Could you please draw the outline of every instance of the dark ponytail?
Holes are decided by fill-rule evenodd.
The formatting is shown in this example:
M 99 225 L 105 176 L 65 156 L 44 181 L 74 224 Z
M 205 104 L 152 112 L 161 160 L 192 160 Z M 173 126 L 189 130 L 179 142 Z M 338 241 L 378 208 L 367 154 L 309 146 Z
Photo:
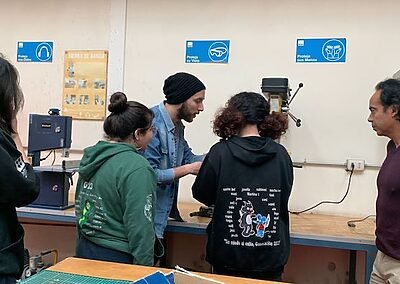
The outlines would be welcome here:
M 138 129 L 145 131 L 147 129 L 152 126 L 153 112 L 141 103 L 134 101 L 127 101 L 127 98 L 125 94 L 121 92 L 116 92 L 111 97 L 108 109 L 111 113 L 104 122 L 103 128 L 106 135 L 109 138 L 117 139 L 122 141 L 124 140 Z

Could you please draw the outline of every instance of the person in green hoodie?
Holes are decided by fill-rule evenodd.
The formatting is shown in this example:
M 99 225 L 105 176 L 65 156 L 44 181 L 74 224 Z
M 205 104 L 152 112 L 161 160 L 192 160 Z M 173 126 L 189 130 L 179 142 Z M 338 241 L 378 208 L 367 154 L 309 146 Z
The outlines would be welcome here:
M 215 205 L 213 217 L 207 229 L 208 237 L 206 259 L 213 267 L 213 273 L 267 280 L 280 280 L 283 269 L 288 259 L 290 246 L 288 202 L 293 182 L 293 171 L 292 162 L 285 148 L 273 140 L 280 137 L 284 133 L 288 126 L 287 116 L 280 113 L 270 113 L 270 106 L 267 100 L 260 94 L 248 92 L 242 92 L 232 97 L 227 104 L 216 116 L 213 127 L 216 134 L 223 139 L 212 147 L 202 165 L 192 188 L 194 198 L 208 206 Z
M 24 260 L 24 231 L 17 218 L 16 207 L 25 206 L 32 202 L 37 198 L 39 191 L 38 180 L 24 152 L 20 138 L 17 131 L 17 122 L 16 115 L 23 105 L 24 98 L 19 84 L 18 71 L 13 65 L 0 54 L 0 278 L 0 284 L 8 284 L 15 283 L 20 276 L 23 270 Z
M 85 149 L 80 165 L 75 201 L 78 235 L 77 241 L 76 256 L 84 258 L 149 266 L 153 265 L 155 236 L 154 227 L 154 212 L 156 181 L 155 173 L 148 162 L 140 152 L 144 150 L 153 136 L 152 128 L 153 113 L 146 106 L 134 101 L 128 101 L 125 94 L 118 92 L 111 96 L 108 109 L 111 113 L 106 119 L 103 126 L 107 141 L 100 141 L 95 145 Z

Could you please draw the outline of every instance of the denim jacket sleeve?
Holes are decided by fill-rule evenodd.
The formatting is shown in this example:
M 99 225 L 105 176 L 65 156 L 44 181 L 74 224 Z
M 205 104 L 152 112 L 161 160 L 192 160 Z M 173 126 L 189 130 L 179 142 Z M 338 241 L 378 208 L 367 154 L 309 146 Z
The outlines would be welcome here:
M 175 176 L 173 168 L 167 168 L 161 167 L 162 153 L 162 149 L 160 139 L 159 132 L 156 130 L 151 141 L 147 146 L 147 148 L 145 152 L 145 156 L 154 170 L 156 174 L 157 178 L 157 183 L 161 184 L 166 183 L 171 183 L 174 179 Z

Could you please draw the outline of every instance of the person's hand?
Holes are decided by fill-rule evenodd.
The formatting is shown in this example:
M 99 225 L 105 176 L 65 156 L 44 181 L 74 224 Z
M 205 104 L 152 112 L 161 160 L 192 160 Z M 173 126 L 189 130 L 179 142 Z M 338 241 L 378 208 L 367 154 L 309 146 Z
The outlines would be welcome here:
M 202 163 L 200 160 L 199 162 L 195 162 L 188 164 L 187 164 L 174 168 L 174 178 L 177 179 L 178 179 L 185 176 L 190 174 L 197 175 L 202 164 Z
M 194 162 L 190 164 L 189 165 L 189 173 L 195 175 L 197 175 L 199 171 L 202 164 L 202 162 L 198 161 L 200 162 Z

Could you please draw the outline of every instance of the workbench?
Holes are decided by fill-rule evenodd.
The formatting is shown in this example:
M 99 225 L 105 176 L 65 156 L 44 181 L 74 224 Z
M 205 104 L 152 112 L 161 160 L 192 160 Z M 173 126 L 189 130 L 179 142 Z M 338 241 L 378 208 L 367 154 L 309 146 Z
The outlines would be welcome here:
M 372 218 L 360 223 L 357 223 L 356 227 L 348 227 L 347 221 L 354 218 L 342 216 L 327 215 L 319 214 L 302 214 L 298 215 L 290 214 L 290 224 L 291 244 L 305 246 L 331 248 L 345 250 L 349 251 L 349 273 L 350 283 L 355 279 L 356 267 L 356 251 L 362 251 L 366 253 L 365 270 L 365 283 L 368 283 L 377 249 L 375 245 L 375 220 Z M 179 206 L 181 213 L 186 222 L 169 221 L 166 232 L 185 233 L 199 235 L 205 235 L 207 225 L 210 219 L 203 217 L 190 217 L 188 213 L 198 211 L 199 205 L 194 203 L 180 203 Z M 75 224 L 75 213 L 74 208 L 63 210 L 55 210 L 26 207 L 17 209 L 18 217 L 38 220 L 70 223 Z
M 161 271 L 165 274 L 171 272 L 171 269 L 166 269 L 154 267 L 124 264 L 110 262 L 91 260 L 73 257 L 69 257 L 53 266 L 38 274 L 26 279 L 23 283 L 32 284 L 44 283 L 44 279 L 46 279 L 46 283 L 78 283 L 101 283 L 120 283 L 123 281 L 134 281 L 140 279 L 157 271 Z M 195 273 L 198 275 L 227 284 L 240 284 L 244 283 L 255 284 L 270 284 L 277 283 L 279 282 L 256 280 L 252 279 L 213 274 L 201 273 Z M 116 281 L 105 280 L 103 279 L 111 279 Z

